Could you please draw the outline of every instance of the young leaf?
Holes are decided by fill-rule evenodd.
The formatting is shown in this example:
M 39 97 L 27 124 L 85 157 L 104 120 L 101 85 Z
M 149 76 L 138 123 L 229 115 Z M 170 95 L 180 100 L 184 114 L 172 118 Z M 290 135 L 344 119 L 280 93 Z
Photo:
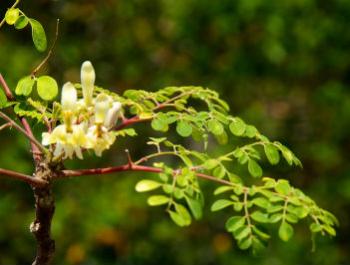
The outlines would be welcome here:
M 217 211 L 227 207 L 233 205 L 233 202 L 229 200 L 221 199 L 216 201 L 215 201 L 211 207 L 211 211 Z
M 280 225 L 278 233 L 280 238 L 284 241 L 288 241 L 292 236 L 294 231 L 293 232 L 293 227 L 288 223 L 284 221 Z
M 177 122 L 176 130 L 179 135 L 183 137 L 187 137 L 191 135 L 192 133 L 192 127 L 187 121 L 181 120 Z
M 241 250 L 245 250 L 249 248 L 252 244 L 252 237 L 249 237 L 245 238 L 245 239 L 238 242 L 238 246 Z
M 234 232 L 234 237 L 239 241 L 243 239 L 248 236 L 251 232 L 251 228 L 248 226 L 244 226 Z
M 248 170 L 250 174 L 254 177 L 261 177 L 263 172 L 262 171 L 261 167 L 259 165 L 255 160 L 251 159 L 249 159 L 248 164 Z
M 22 15 L 16 20 L 16 21 L 14 25 L 16 29 L 22 29 L 28 25 L 29 21 L 29 20 L 26 16 Z
M 147 203 L 151 206 L 155 206 L 162 205 L 168 203 L 170 199 L 167 197 L 163 195 L 155 195 L 150 197 L 149 197 L 147 201 Z
M 262 223 L 267 223 L 269 222 L 269 218 L 268 215 L 259 211 L 255 211 L 255 212 L 251 214 L 251 218 L 256 221 Z
M 19 16 L 19 9 L 17 8 L 11 8 L 9 9 L 8 9 L 5 15 L 5 20 L 7 24 L 11 25 L 15 24 L 15 23 Z
M 237 136 L 241 136 L 245 132 L 246 126 L 246 125 L 243 120 L 242 120 L 238 118 L 234 118 L 236 119 L 229 125 L 229 128 L 232 133 L 233 134 Z
M 152 120 L 151 125 L 151 126 L 154 130 L 159 131 L 166 132 L 168 129 L 168 124 L 163 121 L 163 120 L 158 118 L 157 116 L 156 118 Z
M 35 83 L 35 79 L 31 79 L 33 78 L 30 76 L 26 76 L 19 80 L 19 81 L 16 87 L 15 92 L 17 95 L 21 95 L 28 96 L 32 91 L 32 89 Z
M 246 125 L 246 129 L 244 135 L 250 138 L 251 138 L 255 137 L 258 131 L 257 131 L 256 127 L 252 125 L 248 125 L 247 127 Z
M 42 52 L 46 50 L 47 46 L 47 41 L 45 32 L 43 27 L 40 22 L 36 21 L 38 20 L 30 19 L 29 22 L 32 28 L 32 36 L 33 42 L 36 48 L 39 52 Z
M 243 226 L 244 226 L 245 222 L 245 217 L 239 216 L 234 216 L 230 218 L 229 218 L 226 223 L 225 226 L 227 230 L 227 231 L 231 232 L 235 232 L 235 231 Z
M 202 206 L 200 201 L 192 198 L 186 197 L 186 200 L 189 207 L 192 213 L 196 220 L 200 219 L 202 216 Z
M 135 189 L 138 192 L 145 192 L 159 188 L 162 184 L 158 182 L 151 180 L 150 180 L 145 179 L 140 181 L 136 184 Z
M 222 186 L 218 187 L 216 190 L 215 188 L 214 195 L 217 195 L 228 191 L 232 191 L 233 188 L 230 186 Z
M 2 89 L 0 89 L 0 108 L 1 108 L 5 107 L 7 102 L 7 98 L 6 95 Z
M 269 143 L 264 145 L 264 150 L 267 158 L 272 165 L 278 164 L 280 157 L 277 148 L 272 144 Z
M 223 134 L 224 130 L 224 129 L 223 125 L 218 121 L 213 119 L 208 122 L 208 127 L 209 131 L 215 135 L 219 135 Z
M 218 165 L 219 165 L 220 162 L 218 160 L 214 159 L 210 159 L 206 161 L 205 162 L 203 165 L 203 167 L 209 170 L 213 169 L 214 168 Z
M 178 214 L 182 217 L 184 221 L 184 225 L 186 225 L 186 226 L 191 224 L 191 216 L 187 209 L 183 205 L 179 204 L 175 204 L 175 209 Z
M 186 226 L 186 222 L 182 216 L 176 212 L 173 211 L 169 211 L 169 214 L 171 218 L 174 222 L 176 224 L 181 227 Z
M 278 180 L 277 185 L 276 183 L 275 190 L 279 193 L 280 193 L 284 195 L 286 195 L 290 192 L 291 188 L 288 181 L 281 179 L 283 180 Z
M 53 99 L 57 96 L 58 92 L 58 86 L 56 80 L 49 76 L 42 76 L 37 79 L 37 90 L 40 97 L 44 100 L 49 101 Z

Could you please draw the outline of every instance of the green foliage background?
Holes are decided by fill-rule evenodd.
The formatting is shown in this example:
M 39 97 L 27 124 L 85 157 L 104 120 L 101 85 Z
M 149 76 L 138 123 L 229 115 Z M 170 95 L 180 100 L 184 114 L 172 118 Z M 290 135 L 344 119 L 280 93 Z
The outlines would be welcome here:
M 255 258 L 246 252 L 238 250 L 230 235 L 224 231 L 225 213 L 210 214 L 208 208 L 204 219 L 187 228 L 177 228 L 160 209 L 146 207 L 146 195 L 135 193 L 134 186 L 141 174 L 123 174 L 111 176 L 91 177 L 63 181 L 55 185 L 57 208 L 54 224 L 54 236 L 57 240 L 56 264 L 242 264 L 253 263 L 275 265 L 310 264 L 325 265 L 348 264 L 350 260 L 350 214 L 350 166 L 348 162 L 350 118 L 350 32 L 348 28 L 350 13 L 350 2 L 346 0 L 325 1 L 321 0 L 218 0 L 165 0 L 53 1 L 24 1 L 20 6 L 27 14 L 43 23 L 52 42 L 55 29 L 55 18 L 61 18 L 58 43 L 53 56 L 43 72 L 55 76 L 61 85 L 67 80 L 78 82 L 81 61 L 92 60 L 97 73 L 97 84 L 121 93 L 128 88 L 154 90 L 170 85 L 199 85 L 216 89 L 230 105 L 233 113 L 241 116 L 248 122 L 256 125 L 262 133 L 289 146 L 303 162 L 304 169 L 292 169 L 283 164 L 277 168 L 267 168 L 268 175 L 288 178 L 294 186 L 302 188 L 323 207 L 331 211 L 339 218 L 341 226 L 335 239 L 319 238 L 316 252 L 311 252 L 311 239 L 306 227 L 299 225 L 296 234 L 289 243 L 283 243 L 275 236 L 266 252 Z M 0 264 L 28 264 L 34 254 L 34 241 L 27 228 L 33 217 L 33 200 L 31 190 L 21 183 L 0 179 Z M 0 32 L 0 70 L 13 89 L 19 78 L 30 73 L 44 56 L 33 49 L 29 31 L 18 32 L 5 25 Z M 13 131 L 1 131 L 0 167 L 16 169 L 30 174 L 32 167 L 28 144 Z M 121 151 L 127 144 L 122 139 L 103 159 L 91 158 L 84 162 L 76 161 L 66 164 L 71 167 L 88 167 L 117 164 L 126 160 Z M 144 134 L 128 145 L 132 154 L 137 158 L 143 154 L 142 142 L 152 132 L 146 129 Z M 5 13 L 11 1 L 0 1 L 1 15 Z M 209 183 L 205 184 L 209 200 L 214 186 Z

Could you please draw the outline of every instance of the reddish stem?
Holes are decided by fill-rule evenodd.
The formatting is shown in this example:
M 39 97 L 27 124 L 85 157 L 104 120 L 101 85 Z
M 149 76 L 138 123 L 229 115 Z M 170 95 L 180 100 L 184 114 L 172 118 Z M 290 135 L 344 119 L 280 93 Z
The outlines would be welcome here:
M 9 101 L 13 101 L 15 99 L 11 91 L 1 73 L 0 74 L 0 83 L 3 88 L 7 98 Z M 41 154 L 42 154 L 38 147 L 32 142 L 31 143 L 31 148 L 33 156 L 34 161 L 37 163 L 41 158 Z M 27 134 L 33 138 L 35 138 L 32 131 L 30 126 L 27 120 L 23 117 L 19 117 L 20 120 Z
M 122 123 L 117 126 L 116 125 L 115 129 L 113 129 L 117 131 L 122 129 L 133 124 L 142 122 L 147 121 L 152 119 L 153 118 L 148 118 L 142 119 L 138 116 L 135 116 L 128 119 L 125 119 Z
M 92 169 L 70 170 L 63 170 L 59 176 L 56 177 L 59 178 L 65 178 L 82 176 L 87 175 L 93 175 L 108 174 L 117 172 L 130 171 L 138 171 L 156 173 L 160 173 L 164 171 L 160 168 L 130 164 L 129 163 L 124 165 L 114 167 L 98 168 Z M 216 178 L 213 176 L 197 172 L 195 172 L 197 177 L 204 179 L 210 180 L 216 182 L 226 185 L 233 185 L 228 181 Z M 179 173 L 179 170 L 174 170 L 174 175 Z
M 7 176 L 13 178 L 11 179 L 15 179 L 23 181 L 35 187 L 42 187 L 46 185 L 47 183 L 47 182 L 41 179 L 37 178 L 35 178 L 31 176 L 14 171 L 0 168 L 0 176 Z

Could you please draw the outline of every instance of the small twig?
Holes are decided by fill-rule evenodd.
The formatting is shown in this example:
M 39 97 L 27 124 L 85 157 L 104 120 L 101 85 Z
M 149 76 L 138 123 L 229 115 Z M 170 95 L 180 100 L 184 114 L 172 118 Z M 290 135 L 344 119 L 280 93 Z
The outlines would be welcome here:
M 47 62 L 51 55 L 55 46 L 56 42 L 58 38 L 59 28 L 59 19 L 57 19 L 56 24 L 55 38 L 51 47 L 47 55 L 36 68 L 32 71 L 31 75 L 33 76 L 37 75 L 36 74 L 45 63 Z
M 0 83 L 2 86 L 9 101 L 13 101 L 15 99 L 12 93 L 3 77 L 0 72 Z M 31 143 L 31 147 L 34 161 L 37 163 L 40 161 L 41 157 L 41 155 L 37 155 L 40 153 L 40 149 L 37 146 L 37 145 L 32 142 Z M 30 137 L 34 138 L 34 136 L 30 126 L 25 117 L 19 117 L 20 120 L 26 132 Z
M 47 183 L 46 181 L 38 178 L 35 178 L 31 176 L 14 171 L 0 168 L 0 176 L 6 176 L 11 178 L 14 179 L 23 181 L 35 187 L 42 187 L 46 185 Z
M 0 131 L 8 127 L 11 127 L 11 123 L 9 122 L 7 123 L 6 123 L 0 126 Z
M 16 0 L 16 2 L 10 7 L 11 8 L 9 9 L 14 8 L 19 4 L 20 0 Z M 5 20 L 5 16 L 0 23 L 0 29 L 2 27 L 5 22 L 6 18 Z
M 128 164 L 131 170 L 133 168 L 134 164 L 131 158 L 130 153 L 128 149 L 125 149 L 125 152 L 127 156 L 128 162 Z
M 132 117 L 128 119 L 124 118 L 121 124 L 120 124 L 113 129 L 113 130 L 117 131 L 123 129 L 125 127 L 129 126 L 133 124 L 142 122 L 151 120 L 153 118 L 146 118 L 142 119 L 138 116 L 133 116 L 135 117 Z
M 10 101 L 14 100 L 13 94 L 12 93 L 10 89 L 4 79 L 1 73 L 0 74 L 0 83 L 3 88 L 5 93 L 8 100 Z
M 41 143 L 36 140 L 34 136 L 29 134 L 27 131 L 17 124 L 17 123 L 4 113 L 0 111 L 0 117 L 4 119 L 8 122 L 19 131 L 22 133 L 34 144 L 43 152 L 45 153 L 46 151 L 45 147 L 41 145 Z M 36 151 L 36 150 L 32 150 L 33 152 L 34 155 Z
M 135 163 L 131 168 L 129 164 L 126 164 L 121 166 L 102 168 L 91 169 L 71 170 L 64 170 L 60 172 L 62 173 L 55 177 L 57 179 L 65 178 L 82 176 L 87 175 L 108 174 L 117 172 L 130 171 L 139 171 L 155 173 L 159 173 L 163 172 L 163 169 L 154 167 L 146 166 L 135 165 Z M 221 179 L 216 178 L 216 177 L 197 172 L 194 170 L 192 171 L 195 171 L 196 176 L 200 178 L 209 180 L 226 185 L 230 185 L 230 186 L 234 185 L 234 184 L 228 181 Z M 174 174 L 175 174 L 179 172 L 178 170 L 174 170 Z

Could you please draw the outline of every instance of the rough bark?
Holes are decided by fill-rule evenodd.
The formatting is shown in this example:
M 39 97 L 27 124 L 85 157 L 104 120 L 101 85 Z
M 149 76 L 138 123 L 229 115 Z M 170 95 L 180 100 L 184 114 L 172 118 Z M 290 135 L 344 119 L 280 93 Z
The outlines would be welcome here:
M 51 224 L 55 209 L 55 203 L 51 185 L 50 181 L 55 173 L 49 167 L 47 163 L 40 163 L 37 167 L 35 178 L 39 178 L 48 181 L 48 185 L 41 187 L 33 187 L 34 194 L 35 200 L 36 216 L 34 222 L 30 225 L 30 230 L 34 235 L 36 239 L 37 243 L 37 252 L 36 257 L 32 265 L 48 265 L 52 262 L 55 250 L 55 241 L 51 237 Z

